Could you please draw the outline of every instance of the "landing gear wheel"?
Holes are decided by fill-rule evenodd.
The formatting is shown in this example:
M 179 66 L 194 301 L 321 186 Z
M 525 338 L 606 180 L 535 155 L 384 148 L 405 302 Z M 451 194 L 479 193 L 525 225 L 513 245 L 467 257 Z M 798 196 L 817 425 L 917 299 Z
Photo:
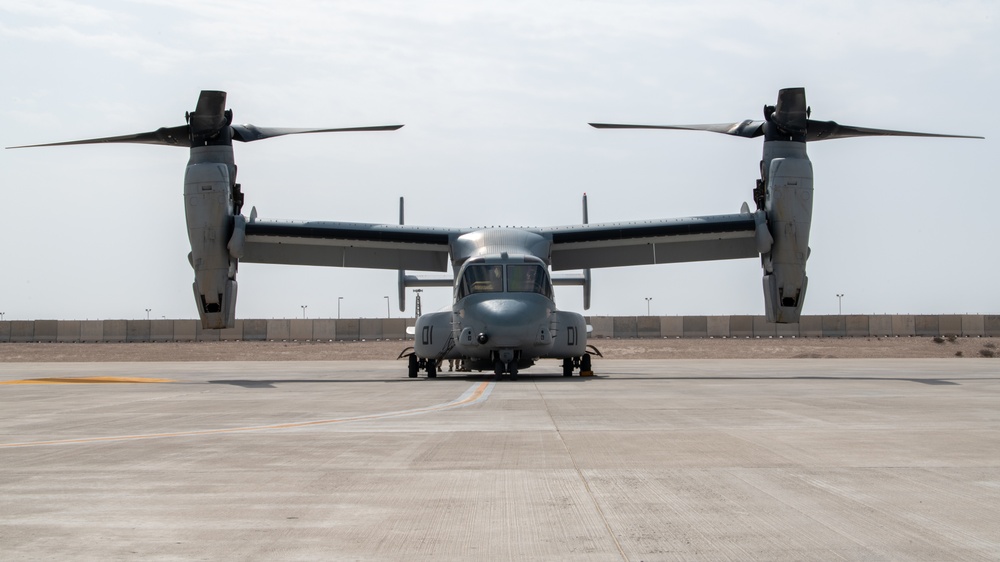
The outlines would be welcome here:
M 512 380 L 517 380 L 518 372 L 518 368 L 516 362 L 511 362 L 508 366 L 508 371 L 510 376 Z
M 436 378 L 437 374 L 437 365 L 435 359 L 428 359 L 426 369 L 428 379 L 429 378 Z
M 580 365 L 581 372 L 588 372 L 592 370 L 591 356 L 588 354 L 586 354 L 581 358 Z
M 419 368 L 417 356 L 411 354 L 408 359 L 408 378 L 416 378 L 418 375 Z
M 494 365 L 494 373 L 497 378 L 499 378 L 503 375 L 504 371 L 504 365 L 501 361 L 497 360 Z
M 571 377 L 573 373 L 574 367 L 574 363 L 572 358 L 565 358 L 562 365 L 563 371 L 563 377 Z

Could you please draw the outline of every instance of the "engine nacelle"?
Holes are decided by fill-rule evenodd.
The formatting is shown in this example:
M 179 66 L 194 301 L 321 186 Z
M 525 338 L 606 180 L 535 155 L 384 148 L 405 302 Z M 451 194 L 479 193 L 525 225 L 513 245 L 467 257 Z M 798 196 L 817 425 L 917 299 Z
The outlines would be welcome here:
M 416 319 L 414 334 L 414 347 L 417 357 L 438 359 L 442 358 L 449 349 L 449 343 L 453 339 L 452 328 L 453 320 L 451 311 L 444 311 L 440 312 L 426 313 Z
M 226 164 L 211 162 L 189 164 L 185 176 L 185 209 L 191 252 L 189 260 L 195 272 L 194 293 L 203 328 L 216 329 L 231 327 L 235 324 L 235 310 L 237 291 L 236 274 L 238 259 L 242 252 L 241 236 L 234 236 L 234 204 L 229 169 Z
M 810 252 L 808 244 L 811 221 L 813 194 L 813 176 L 811 163 L 804 153 L 805 143 L 779 143 L 784 144 L 801 144 L 802 157 L 776 157 L 770 160 L 765 210 L 773 242 L 769 252 L 762 254 L 763 280 L 766 313 L 768 321 L 780 323 L 794 323 L 799 321 L 807 287 L 806 264 Z
M 581 314 L 565 311 L 554 311 L 552 317 L 553 322 L 550 330 L 553 335 L 551 347 L 546 350 L 545 357 L 559 358 L 578 357 L 586 354 L 587 336 L 587 327 L 585 319 Z

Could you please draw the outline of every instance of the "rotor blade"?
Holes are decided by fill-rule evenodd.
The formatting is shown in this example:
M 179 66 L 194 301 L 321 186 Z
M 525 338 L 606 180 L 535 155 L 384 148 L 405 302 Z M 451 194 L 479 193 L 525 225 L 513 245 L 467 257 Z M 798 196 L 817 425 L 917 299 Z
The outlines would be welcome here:
M 248 142 L 269 138 L 293 134 L 305 134 L 314 133 L 337 132 L 370 131 L 388 131 L 397 130 L 405 125 L 392 125 L 363 127 L 341 128 L 277 128 L 259 127 L 248 124 L 243 125 L 232 125 L 233 136 L 233 140 Z
M 747 138 L 757 137 L 763 135 L 763 121 L 748 120 L 736 123 L 706 124 L 678 125 L 645 125 L 623 124 L 589 123 L 592 127 L 599 128 L 648 129 L 687 130 L 697 130 L 714 132 Z
M 841 125 L 832 121 L 820 121 L 808 120 L 808 126 L 807 141 L 815 141 L 844 138 L 871 136 L 899 136 L 922 137 L 959 138 L 984 139 L 982 136 L 972 136 L 929 133 L 888 130 Z
M 126 135 L 63 142 L 16 146 L 6 148 L 21 148 L 92 144 L 113 143 L 126 143 L 153 144 L 186 147 L 190 147 L 189 130 L 188 124 L 176 127 L 168 128 L 160 128 L 155 131 Z

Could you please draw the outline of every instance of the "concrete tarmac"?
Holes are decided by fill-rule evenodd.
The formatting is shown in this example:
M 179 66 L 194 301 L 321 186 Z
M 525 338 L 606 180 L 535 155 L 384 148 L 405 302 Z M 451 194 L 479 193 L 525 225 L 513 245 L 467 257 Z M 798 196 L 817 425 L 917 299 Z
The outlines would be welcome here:
M 1000 361 L 993 359 L 908 360 L 597 360 L 594 377 L 563 378 L 555 361 L 523 371 L 518 381 L 444 373 L 436 380 L 406 378 L 404 362 L 0 363 L 0 560 L 732 560 L 1000 560 Z

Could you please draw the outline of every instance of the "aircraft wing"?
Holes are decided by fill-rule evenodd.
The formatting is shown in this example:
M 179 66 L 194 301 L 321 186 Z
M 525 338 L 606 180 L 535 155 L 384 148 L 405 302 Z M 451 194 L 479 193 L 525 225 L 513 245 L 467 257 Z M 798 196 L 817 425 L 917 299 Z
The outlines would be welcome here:
M 259 263 L 429 271 L 443 272 L 447 270 L 449 258 L 449 240 L 460 231 L 444 228 L 361 223 L 258 221 L 246 222 L 242 262 Z
M 753 213 L 610 223 L 598 223 L 538 229 L 540 233 L 551 236 L 551 264 L 553 270 L 566 270 L 757 257 L 759 252 L 755 234 L 757 222 Z

